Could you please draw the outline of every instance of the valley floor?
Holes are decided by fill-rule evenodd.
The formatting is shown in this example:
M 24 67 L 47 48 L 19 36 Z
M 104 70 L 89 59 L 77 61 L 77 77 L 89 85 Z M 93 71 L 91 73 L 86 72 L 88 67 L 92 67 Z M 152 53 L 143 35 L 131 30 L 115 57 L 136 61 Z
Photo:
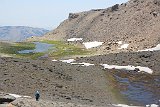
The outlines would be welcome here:
M 65 102 L 62 104 L 74 104 L 79 106 L 77 107 L 82 107 L 79 105 L 84 105 L 84 107 L 96 106 L 101 107 L 107 107 L 114 106 L 114 104 L 124 103 L 133 104 L 132 101 L 127 101 L 113 88 L 117 88 L 119 91 L 124 93 L 128 91 L 128 98 L 133 97 L 136 102 L 135 104 L 144 106 L 148 104 L 158 104 L 159 96 L 160 95 L 159 90 L 160 89 L 159 84 L 160 73 L 159 72 L 159 51 L 154 52 L 122 53 L 104 55 L 100 55 L 91 57 L 79 58 L 63 60 L 55 60 L 47 59 L 36 60 L 24 59 L 10 58 L 0 57 L 0 92 L 11 93 L 30 96 L 34 98 L 34 94 L 36 90 L 39 90 L 41 94 L 41 102 L 37 104 L 44 105 L 40 103 L 44 101 L 54 101 L 51 103 L 60 102 Z M 129 65 L 138 66 L 148 67 L 154 71 L 150 74 L 143 72 L 138 73 L 137 71 L 138 69 L 131 71 L 127 71 L 126 69 L 118 70 L 115 69 L 107 70 L 100 64 L 118 65 L 125 66 Z M 130 86 L 132 86 L 132 89 L 126 89 Z M 115 81 L 117 78 L 118 82 Z M 153 94 L 155 98 L 152 97 Z M 139 97 L 135 96 L 139 95 Z
M 116 100 L 113 96 L 108 87 L 107 79 L 106 78 L 104 74 L 105 73 L 101 68 L 94 66 L 96 67 L 84 67 L 75 65 L 71 65 L 66 63 L 49 61 L 43 60 L 26 60 L 22 59 L 6 58 L 0 58 L 0 90 L 1 92 L 12 93 L 22 95 L 27 95 L 33 97 L 34 97 L 34 92 L 38 89 L 41 93 L 41 99 L 49 100 L 54 101 L 58 101 L 74 103 L 80 103 L 86 105 L 90 105 L 105 106 L 109 104 L 113 104 L 118 102 Z

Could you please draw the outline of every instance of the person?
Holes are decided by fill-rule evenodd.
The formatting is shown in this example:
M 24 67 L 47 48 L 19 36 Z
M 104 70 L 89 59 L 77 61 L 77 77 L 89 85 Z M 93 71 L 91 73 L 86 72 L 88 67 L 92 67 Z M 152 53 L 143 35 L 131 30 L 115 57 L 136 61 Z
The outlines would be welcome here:
M 35 95 L 36 101 L 39 101 L 40 95 L 39 91 L 36 91 Z

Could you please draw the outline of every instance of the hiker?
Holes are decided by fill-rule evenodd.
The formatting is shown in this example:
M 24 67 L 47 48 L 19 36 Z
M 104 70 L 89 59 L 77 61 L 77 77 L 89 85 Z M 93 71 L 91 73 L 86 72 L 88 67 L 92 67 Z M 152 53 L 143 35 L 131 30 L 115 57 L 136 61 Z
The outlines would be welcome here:
M 39 91 L 36 91 L 35 95 L 36 101 L 38 101 L 40 97 L 40 95 Z

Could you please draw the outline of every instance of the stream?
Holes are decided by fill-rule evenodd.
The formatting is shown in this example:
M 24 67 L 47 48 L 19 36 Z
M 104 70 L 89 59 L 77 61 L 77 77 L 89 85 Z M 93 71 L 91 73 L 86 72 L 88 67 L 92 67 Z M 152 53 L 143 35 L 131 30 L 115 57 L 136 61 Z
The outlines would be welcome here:
M 127 99 L 128 104 L 132 104 L 136 105 L 143 106 L 150 104 L 155 104 L 159 105 L 160 104 L 159 99 L 160 101 L 160 75 L 152 75 L 145 73 L 140 73 L 129 71 L 123 71 L 119 70 L 121 71 L 113 71 L 109 73 L 114 79 L 114 84 L 116 84 L 116 87 L 117 89 L 124 98 L 125 99 Z

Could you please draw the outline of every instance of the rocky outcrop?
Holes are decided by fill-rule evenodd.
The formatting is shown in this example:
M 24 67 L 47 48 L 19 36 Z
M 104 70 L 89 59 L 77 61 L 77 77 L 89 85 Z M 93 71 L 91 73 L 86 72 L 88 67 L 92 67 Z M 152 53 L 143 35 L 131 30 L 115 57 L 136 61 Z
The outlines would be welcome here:
M 79 15 L 78 14 L 70 13 L 69 14 L 69 18 L 68 16 L 69 20 L 77 18 Z
M 113 6 L 112 5 L 111 9 L 112 13 L 114 11 L 117 11 L 119 7 L 119 4 L 117 4 Z
M 0 93 L 0 104 L 10 103 L 11 102 L 15 100 L 16 98 L 8 94 L 2 93 Z

